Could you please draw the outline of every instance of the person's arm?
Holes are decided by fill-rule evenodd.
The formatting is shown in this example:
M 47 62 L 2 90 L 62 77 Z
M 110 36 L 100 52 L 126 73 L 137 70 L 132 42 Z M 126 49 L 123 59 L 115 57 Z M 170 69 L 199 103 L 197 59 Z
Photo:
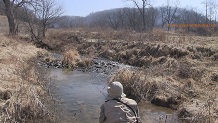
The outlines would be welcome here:
M 104 112 L 104 104 L 103 106 L 102 104 L 101 109 L 99 120 L 99 123 L 103 123 L 104 122 L 106 118 Z

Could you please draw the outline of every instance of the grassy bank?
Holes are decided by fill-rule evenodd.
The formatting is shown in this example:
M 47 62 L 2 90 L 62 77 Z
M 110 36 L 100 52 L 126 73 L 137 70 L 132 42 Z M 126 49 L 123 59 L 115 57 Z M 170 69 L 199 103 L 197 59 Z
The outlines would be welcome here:
M 31 44 L 22 41 L 17 38 L 13 38 L 5 36 L 2 34 L 0 34 L 0 40 L 1 38 L 0 45 L 0 76 L 1 74 L 0 81 L 0 109 L 1 107 L 0 116 L 0 122 L 8 122 L 12 123 L 17 122 L 43 122 L 48 119 L 46 118 L 49 114 L 44 102 L 45 102 L 44 98 L 47 98 L 46 95 L 45 85 L 42 74 L 37 70 L 36 63 L 35 61 L 37 56 L 46 52 L 46 51 L 36 47 Z

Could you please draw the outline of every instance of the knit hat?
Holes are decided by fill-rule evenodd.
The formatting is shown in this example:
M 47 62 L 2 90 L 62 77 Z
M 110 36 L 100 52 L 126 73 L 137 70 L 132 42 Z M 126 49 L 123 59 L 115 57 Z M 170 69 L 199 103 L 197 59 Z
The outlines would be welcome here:
M 109 95 L 107 95 L 111 98 L 116 98 L 125 97 L 126 96 L 123 92 L 123 86 L 120 82 L 116 81 L 111 83 L 110 82 L 108 89 L 107 90 Z

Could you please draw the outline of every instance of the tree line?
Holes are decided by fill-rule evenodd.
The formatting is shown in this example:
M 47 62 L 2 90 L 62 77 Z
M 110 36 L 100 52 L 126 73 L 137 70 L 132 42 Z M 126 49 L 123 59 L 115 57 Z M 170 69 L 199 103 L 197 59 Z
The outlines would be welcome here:
M 132 3 L 136 7 L 128 7 L 108 10 L 91 13 L 87 17 L 69 16 L 61 16 L 63 13 L 63 8 L 57 4 L 55 0 L 0 0 L 0 14 L 4 14 L 7 16 L 9 25 L 9 35 L 16 35 L 17 33 L 18 27 L 16 22 L 17 20 L 25 22 L 24 24 L 27 26 L 34 40 L 41 40 L 41 38 L 45 37 L 45 33 L 48 28 L 65 28 L 88 27 L 111 28 L 115 30 L 124 29 L 128 29 L 141 32 L 146 32 L 151 31 L 155 28 L 158 27 L 169 31 L 172 27 L 168 25 L 175 24 L 216 24 L 217 11 L 215 2 L 207 1 L 203 3 L 205 6 L 205 14 L 201 13 L 194 9 L 179 8 L 179 2 L 167 0 L 165 5 L 158 7 L 154 7 L 149 4 L 147 0 L 126 0 Z M 206 27 L 199 27 L 197 28 L 189 27 L 184 28 L 189 31 L 194 31 L 202 34 L 206 33 L 205 31 Z M 178 27 L 174 27 L 174 29 L 178 29 Z
M 198 27 L 188 26 L 182 28 L 188 31 L 196 32 L 202 35 L 207 35 L 207 30 L 211 30 L 215 31 L 216 27 L 211 28 L 203 27 L 204 24 L 216 24 L 216 7 L 207 5 L 207 9 L 211 11 L 210 14 L 208 12 L 205 16 L 202 12 L 201 14 L 197 9 L 189 8 L 190 9 L 184 8 L 180 8 L 178 3 L 175 2 L 173 3 L 168 0 L 166 4 L 160 7 L 154 7 L 150 5 L 144 0 L 141 5 L 134 0 L 129 0 L 134 2 L 136 7 L 128 8 L 127 7 L 108 10 L 91 13 L 87 17 L 66 16 L 62 16 L 58 22 L 53 24 L 52 28 L 61 28 L 84 27 L 97 27 L 104 28 L 108 27 L 115 30 L 124 29 L 129 29 L 137 31 L 142 31 L 146 32 L 151 31 L 156 27 L 161 28 L 165 30 L 176 29 L 180 27 L 173 27 L 169 25 L 176 24 L 184 24 L 188 25 L 197 24 L 201 24 L 202 27 Z

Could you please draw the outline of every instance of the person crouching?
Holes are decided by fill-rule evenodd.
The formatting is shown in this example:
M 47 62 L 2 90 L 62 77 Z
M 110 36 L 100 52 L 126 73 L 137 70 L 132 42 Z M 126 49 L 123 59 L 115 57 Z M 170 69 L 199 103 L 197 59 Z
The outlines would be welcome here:
M 125 94 L 123 92 L 123 85 L 119 82 L 115 81 L 115 82 L 110 83 L 108 89 L 107 88 L 108 94 L 108 95 L 104 104 L 102 104 L 101 109 L 99 120 L 99 123 L 140 123 L 139 116 L 139 112 L 137 104 L 135 100 L 127 98 Z

